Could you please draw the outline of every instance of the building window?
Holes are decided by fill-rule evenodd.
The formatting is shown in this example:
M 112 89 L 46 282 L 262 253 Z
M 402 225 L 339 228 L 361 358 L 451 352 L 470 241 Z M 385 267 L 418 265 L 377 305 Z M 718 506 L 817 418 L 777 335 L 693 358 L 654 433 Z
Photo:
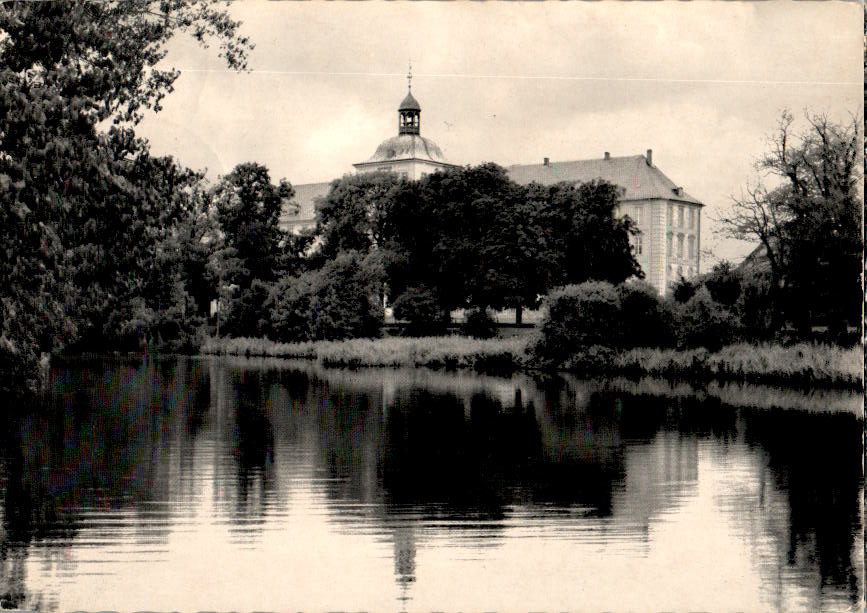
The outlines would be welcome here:
M 684 238 L 683 234 L 678 234 L 677 239 L 677 259 L 683 259 L 684 243 Z
M 637 235 L 632 237 L 632 241 L 634 249 L 634 253 L 641 256 L 643 247 L 642 239 L 642 235 Z
M 671 232 L 670 231 L 667 235 L 667 240 L 666 244 L 667 248 L 666 254 L 667 252 L 668 257 L 671 257 L 673 253 L 673 245 L 672 247 L 673 236 Z
M 693 258 L 695 253 L 695 237 L 693 236 L 689 236 L 688 239 L 688 256 L 689 258 Z
M 695 227 L 695 209 L 691 207 L 689 209 L 688 220 L 690 229 L 694 229 Z
M 640 225 L 642 222 L 642 209 L 640 206 L 636 206 L 634 210 L 634 219 L 636 223 L 636 224 Z
M 674 205 L 669 204 L 668 206 L 667 215 L 668 226 L 671 227 L 673 224 L 673 217 Z
M 689 267 L 688 270 L 688 274 L 690 279 L 694 274 L 694 270 L 693 267 Z
M 678 227 L 683 227 L 684 225 L 684 207 L 682 206 L 678 206 Z

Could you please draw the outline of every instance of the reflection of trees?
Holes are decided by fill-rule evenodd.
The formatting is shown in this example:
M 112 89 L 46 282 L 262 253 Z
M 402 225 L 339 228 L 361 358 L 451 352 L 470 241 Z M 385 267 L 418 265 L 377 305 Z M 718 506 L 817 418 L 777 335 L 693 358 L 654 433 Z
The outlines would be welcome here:
M 787 533 L 779 535 L 780 556 L 787 564 L 803 574 L 819 571 L 822 592 L 829 588 L 847 593 L 853 604 L 859 599 L 860 580 L 863 571 L 853 557 L 859 538 L 863 537 L 863 520 L 860 503 L 863 480 L 861 469 L 862 455 L 860 422 L 853 414 L 817 415 L 800 412 L 744 410 L 746 443 L 760 448 L 767 456 L 767 468 L 776 487 L 788 500 L 789 520 Z
M 85 527 L 103 540 L 113 532 L 100 525 L 101 518 L 127 517 L 124 511 L 143 512 L 154 518 L 154 507 L 140 507 L 144 501 L 169 500 L 169 448 L 178 431 L 186 427 L 175 407 L 191 407 L 201 411 L 201 373 L 172 361 L 141 360 L 104 364 L 98 361 L 66 364 L 52 370 L 48 393 L 42 404 L 23 414 L 4 416 L 0 453 L 3 458 L 3 512 L 0 550 L 0 606 L 39 608 L 52 606 L 41 594 L 25 587 L 24 564 L 33 543 L 50 544 L 39 549 L 45 565 L 67 565 L 65 549 Z M 150 542 L 167 539 L 169 522 L 149 522 L 147 531 L 138 536 Z
M 274 430 L 268 409 L 275 386 L 274 373 L 250 369 L 228 370 L 212 365 L 212 369 L 216 435 L 220 445 L 214 468 L 215 503 L 229 516 L 233 531 L 244 539 L 256 536 L 264 523 L 266 513 L 276 498 L 274 456 Z M 224 448 L 229 454 L 220 453 Z
M 109 538 L 113 533 L 79 511 L 83 508 L 134 523 L 143 501 L 173 501 L 173 506 L 148 507 L 148 540 L 166 540 L 170 517 L 196 499 L 203 469 L 213 468 L 214 501 L 243 539 L 258 534 L 300 468 L 305 485 L 325 494 L 342 531 L 373 527 L 393 542 L 395 581 L 406 599 L 422 568 L 416 568 L 416 550 L 437 533 L 462 530 L 460 541 L 476 546 L 497 545 L 512 517 L 539 519 L 567 513 L 573 526 L 587 515 L 605 530 L 627 530 L 629 539 L 646 539 L 651 525 L 696 490 L 701 445 L 734 457 L 750 474 L 731 477 L 762 481 L 767 497 L 732 510 L 733 522 L 751 539 L 771 543 L 781 563 L 799 572 L 821 574 L 824 586 L 858 598 L 860 573 L 853 552 L 861 530 L 860 430 L 854 416 L 742 409 L 726 405 L 723 395 L 657 382 L 587 382 L 568 377 L 536 385 L 526 378 L 496 379 L 461 373 L 416 374 L 410 380 L 392 371 L 321 371 L 307 365 L 305 372 L 248 361 L 146 361 L 66 364 L 52 372 L 53 391 L 42 410 L 18 418 L 6 417 L 0 436 L 3 509 L 0 542 L 0 606 L 52 608 L 51 586 L 29 586 L 24 570 L 34 542 L 51 543 L 38 554 L 57 566 L 84 528 Z

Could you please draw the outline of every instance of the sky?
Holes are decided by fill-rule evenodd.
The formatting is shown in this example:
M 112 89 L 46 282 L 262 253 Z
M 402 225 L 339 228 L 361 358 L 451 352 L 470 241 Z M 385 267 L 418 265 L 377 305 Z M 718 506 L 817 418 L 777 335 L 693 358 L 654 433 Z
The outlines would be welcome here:
M 652 148 L 654 164 L 703 204 L 703 271 L 720 259 L 740 260 L 753 245 L 721 237 L 715 222 L 744 187 L 758 180 L 753 163 L 764 153 L 783 108 L 803 119 L 805 111 L 820 112 L 841 123 L 863 117 L 863 10 L 860 3 L 761 2 L 725 3 L 552 3 L 311 3 L 246 1 L 229 4 L 228 10 L 255 45 L 244 74 L 226 69 L 215 47 L 204 49 L 185 36 L 172 40 L 164 64 L 182 71 L 160 113 L 147 115 L 137 131 L 150 140 L 154 154 L 168 154 L 215 179 L 240 163 L 252 161 L 267 165 L 274 181 L 284 178 L 295 184 L 328 181 L 353 171 L 351 164 L 368 159 L 381 141 L 397 133 L 397 107 L 406 93 L 408 63 L 412 63 L 412 91 L 422 107 L 421 134 L 435 141 L 451 163 L 474 164 L 490 161 L 504 165 L 581 159 L 642 154 Z

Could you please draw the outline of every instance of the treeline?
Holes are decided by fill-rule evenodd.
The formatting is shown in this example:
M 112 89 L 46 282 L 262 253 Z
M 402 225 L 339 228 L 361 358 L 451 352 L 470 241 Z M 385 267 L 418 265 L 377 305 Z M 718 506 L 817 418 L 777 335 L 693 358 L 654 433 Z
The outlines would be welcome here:
M 387 172 L 350 176 L 334 181 L 327 196 L 317 206 L 317 227 L 311 234 L 283 238 L 296 247 L 292 267 L 278 270 L 268 264 L 254 271 L 234 230 L 223 223 L 226 243 L 240 259 L 227 266 L 220 333 L 236 336 L 266 336 L 278 342 L 377 336 L 382 325 L 384 298 L 392 301 L 396 318 L 407 321 L 407 334 L 441 333 L 450 322 L 450 311 L 467 308 L 468 331 L 480 336 L 493 332 L 487 309 L 516 308 L 535 307 L 550 288 L 593 278 L 616 282 L 642 274 L 630 248 L 630 235 L 636 232 L 629 218 L 617 218 L 618 189 L 600 181 L 582 185 L 520 186 L 510 181 L 504 169 L 491 163 L 428 175 L 418 181 L 407 181 Z M 253 211 L 257 198 L 235 200 Z M 259 238 L 252 243 L 262 246 L 268 243 Z M 226 217 L 218 205 L 218 220 Z

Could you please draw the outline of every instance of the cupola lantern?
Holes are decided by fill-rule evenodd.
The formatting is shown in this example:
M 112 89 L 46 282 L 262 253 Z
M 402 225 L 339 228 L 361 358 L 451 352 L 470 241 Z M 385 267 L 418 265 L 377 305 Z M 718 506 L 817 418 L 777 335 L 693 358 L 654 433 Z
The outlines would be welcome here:
M 412 96 L 411 89 L 411 63 L 407 77 L 408 81 L 408 93 L 401 103 L 398 110 L 399 116 L 399 134 L 420 134 L 420 115 L 421 109 L 419 104 L 416 99 Z

